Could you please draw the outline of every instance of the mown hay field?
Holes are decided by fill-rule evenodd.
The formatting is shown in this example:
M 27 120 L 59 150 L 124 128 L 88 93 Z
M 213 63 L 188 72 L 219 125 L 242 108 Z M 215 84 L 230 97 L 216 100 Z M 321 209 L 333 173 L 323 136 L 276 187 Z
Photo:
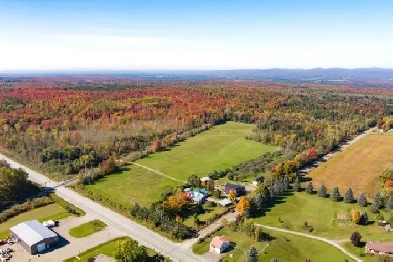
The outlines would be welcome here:
M 374 194 L 378 177 L 385 168 L 393 168 L 393 136 L 378 135 L 370 134 L 344 150 L 338 154 L 309 173 L 307 177 L 311 177 L 314 187 L 318 188 L 322 182 L 327 186 L 330 193 L 334 186 L 338 186 L 342 195 L 343 195 L 347 187 L 351 187 L 356 195 L 363 191 L 372 195 Z

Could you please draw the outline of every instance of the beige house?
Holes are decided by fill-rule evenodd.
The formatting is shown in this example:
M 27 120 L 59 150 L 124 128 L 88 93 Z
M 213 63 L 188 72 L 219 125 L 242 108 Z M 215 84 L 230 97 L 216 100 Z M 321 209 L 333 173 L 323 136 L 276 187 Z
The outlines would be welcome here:
M 366 244 L 365 248 L 365 252 L 371 254 L 393 254 L 393 243 L 385 243 L 379 242 L 367 241 Z
M 211 240 L 210 247 L 210 251 L 217 253 L 222 253 L 230 246 L 230 242 L 228 238 L 225 236 L 216 236 Z

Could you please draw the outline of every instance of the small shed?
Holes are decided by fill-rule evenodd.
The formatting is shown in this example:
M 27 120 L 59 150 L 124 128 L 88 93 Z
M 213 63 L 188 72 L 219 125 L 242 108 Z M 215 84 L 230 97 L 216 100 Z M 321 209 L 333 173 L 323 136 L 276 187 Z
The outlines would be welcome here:
M 256 186 L 260 184 L 261 183 L 263 183 L 265 179 L 264 176 L 260 176 L 256 178 L 256 179 L 251 183 Z
M 58 245 L 59 241 L 59 236 L 54 232 L 46 227 L 42 224 L 36 220 L 30 220 L 32 221 L 27 221 L 19 224 L 11 228 L 10 229 L 10 233 L 12 238 L 16 239 L 25 250 L 31 254 L 41 253 L 47 249 Z
M 219 204 L 220 206 L 225 207 L 231 204 L 232 202 L 227 198 L 225 198 L 221 200 L 220 199 Z
M 201 182 L 205 182 L 211 179 L 209 178 L 211 177 L 204 177 L 200 178 L 200 180 Z

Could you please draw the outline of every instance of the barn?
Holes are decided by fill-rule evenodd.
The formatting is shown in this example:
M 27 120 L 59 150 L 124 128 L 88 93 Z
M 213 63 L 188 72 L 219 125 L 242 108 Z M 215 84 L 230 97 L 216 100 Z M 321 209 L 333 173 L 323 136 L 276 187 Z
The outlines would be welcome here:
M 58 245 L 59 241 L 59 236 L 54 232 L 46 227 L 42 224 L 36 220 L 30 220 L 32 221 L 27 221 L 19 224 L 11 228 L 10 229 L 10 234 L 13 239 L 17 240 L 22 247 L 31 254 L 35 254 L 44 252 L 47 249 Z

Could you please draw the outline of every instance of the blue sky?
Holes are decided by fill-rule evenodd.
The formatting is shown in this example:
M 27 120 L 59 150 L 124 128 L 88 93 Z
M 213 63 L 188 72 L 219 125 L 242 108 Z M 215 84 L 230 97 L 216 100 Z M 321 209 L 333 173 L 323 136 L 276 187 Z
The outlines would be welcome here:
M 221 1 L 217 0 L 179 1 L 166 0 L 158 1 L 141 0 L 137 1 L 100 1 L 70 0 L 64 1 L 42 0 L 0 0 L 0 70 L 35 69 L 215 69 L 270 68 L 277 67 L 288 68 L 341 67 L 384 67 L 393 68 L 393 1 L 346 0 L 314 1 L 297 0 L 263 1 Z

